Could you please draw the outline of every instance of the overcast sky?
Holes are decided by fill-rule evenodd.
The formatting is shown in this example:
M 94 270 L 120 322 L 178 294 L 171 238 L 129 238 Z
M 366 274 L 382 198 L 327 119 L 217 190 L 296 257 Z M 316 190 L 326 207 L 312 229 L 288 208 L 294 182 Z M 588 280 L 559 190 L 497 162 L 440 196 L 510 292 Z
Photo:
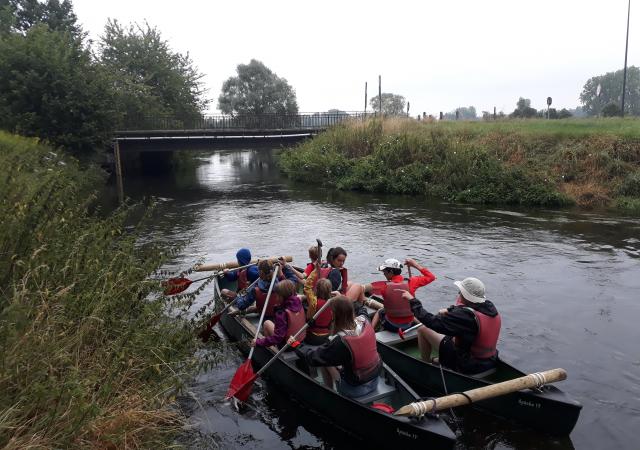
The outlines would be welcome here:
M 378 75 L 382 75 L 382 90 L 404 96 L 411 104 L 411 114 L 447 112 L 459 106 L 475 106 L 478 111 L 498 109 L 511 113 L 519 96 L 531 99 L 533 108 L 545 108 L 546 96 L 552 96 L 554 108 L 579 106 L 579 93 L 589 77 L 623 68 L 627 10 L 627 0 L 500 0 L 414 1 L 264 1 L 204 1 L 188 0 L 165 2 L 154 0 L 72 0 L 79 21 L 94 40 L 100 35 L 108 18 L 114 18 L 125 24 L 146 21 L 159 29 L 174 51 L 189 54 L 198 70 L 203 74 L 211 111 L 215 112 L 222 82 L 236 73 L 236 65 L 259 59 L 278 75 L 287 79 L 296 92 L 300 111 L 311 112 L 335 108 L 352 111 L 364 109 L 364 82 L 369 84 L 369 98 L 377 94 Z M 640 1 L 632 0 L 628 65 L 640 65 Z

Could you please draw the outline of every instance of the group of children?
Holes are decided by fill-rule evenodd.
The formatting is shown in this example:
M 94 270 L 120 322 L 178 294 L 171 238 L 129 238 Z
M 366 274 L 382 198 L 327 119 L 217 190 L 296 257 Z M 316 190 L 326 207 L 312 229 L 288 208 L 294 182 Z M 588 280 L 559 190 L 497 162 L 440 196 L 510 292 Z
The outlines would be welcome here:
M 225 289 L 221 292 L 226 299 L 234 299 L 239 312 L 261 311 L 266 307 L 262 333 L 264 337 L 252 341 L 251 346 L 272 346 L 283 347 L 288 341 L 292 348 L 311 366 L 319 366 L 326 385 L 350 397 L 365 395 L 376 388 L 379 370 L 382 364 L 377 352 L 374 327 L 379 323 L 386 329 L 393 331 L 411 326 L 413 319 L 408 302 L 400 297 L 403 290 L 414 293 L 417 288 L 432 282 L 435 278 L 433 274 L 409 258 L 404 264 L 419 271 L 421 275 L 405 280 L 401 274 L 402 264 L 398 260 L 388 259 L 379 268 L 386 280 L 367 284 L 348 282 L 348 272 L 345 266 L 347 252 L 341 247 L 332 248 L 327 252 L 326 261 L 321 261 L 318 246 L 311 246 L 309 250 L 309 261 L 303 273 L 285 263 L 283 258 L 274 264 L 266 260 L 260 261 L 257 266 L 257 279 L 246 269 L 230 279 L 238 279 L 239 294 Z M 365 305 L 371 306 L 379 303 L 370 301 L 367 295 L 376 295 L 384 302 L 385 308 L 377 311 L 371 323 Z M 278 273 L 271 296 L 266 298 L 276 269 Z M 310 320 L 310 326 L 294 340 L 293 336 Z M 305 306 L 297 293 L 299 284 L 303 287 Z M 248 250 L 242 248 L 237 255 L 247 259 Z M 314 318 L 330 298 L 332 304 Z

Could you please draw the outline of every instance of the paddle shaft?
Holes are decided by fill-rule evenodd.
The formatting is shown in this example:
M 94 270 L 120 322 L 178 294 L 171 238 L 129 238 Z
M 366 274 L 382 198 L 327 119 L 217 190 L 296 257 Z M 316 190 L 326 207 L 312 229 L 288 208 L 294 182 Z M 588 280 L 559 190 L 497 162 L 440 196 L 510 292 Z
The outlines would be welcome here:
M 435 399 L 412 403 L 402 407 L 393 415 L 404 416 L 421 416 L 425 414 L 464 405 L 526 389 L 538 388 L 545 384 L 565 380 L 568 376 L 564 369 L 558 368 L 529 375 L 467 391 L 462 394 L 453 394 Z
M 216 324 L 223 313 L 233 305 L 235 304 L 238 297 L 237 296 L 229 303 L 219 312 L 215 314 L 210 318 L 209 323 L 207 329 L 211 328 Z M 257 283 L 259 279 L 257 279 L 246 289 L 249 290 Z M 216 292 L 221 299 L 221 295 L 219 290 L 219 286 L 215 286 L 217 287 Z M 217 279 L 215 284 L 217 285 Z
M 258 337 L 265 315 L 270 299 L 271 295 L 275 282 L 277 278 L 279 267 L 280 266 L 276 265 L 273 272 L 272 277 L 271 283 L 268 291 L 264 306 L 262 310 L 260 318 L 257 326 L 256 333 L 254 337 L 255 341 Z M 248 360 L 251 360 L 253 353 L 255 349 L 255 346 L 253 346 L 250 351 L 248 358 Z
M 233 261 L 225 263 L 201 264 L 194 267 L 194 270 L 198 272 L 209 271 L 221 271 L 225 269 L 239 269 L 248 267 L 252 265 L 258 264 L 261 259 L 257 258 L 253 258 L 248 265 L 242 266 L 236 261 Z M 278 261 L 280 257 L 271 257 L 267 260 L 272 263 L 273 263 Z M 285 262 L 293 262 L 293 257 L 291 256 L 285 256 Z
M 256 372 L 255 376 L 256 378 L 268 368 L 278 357 L 281 354 L 289 348 L 290 346 L 287 338 L 287 343 L 263 366 Z M 311 320 L 307 321 L 292 337 L 296 339 L 298 335 L 304 331 L 310 326 L 310 322 L 316 319 L 330 304 L 332 299 L 329 299 L 316 313 Z

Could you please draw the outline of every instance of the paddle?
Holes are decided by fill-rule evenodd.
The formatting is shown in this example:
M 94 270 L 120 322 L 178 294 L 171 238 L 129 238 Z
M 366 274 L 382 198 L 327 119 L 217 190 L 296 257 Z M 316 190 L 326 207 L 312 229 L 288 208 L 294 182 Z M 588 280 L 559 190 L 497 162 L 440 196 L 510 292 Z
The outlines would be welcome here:
M 194 280 L 182 277 L 171 278 L 162 283 L 164 287 L 165 285 L 164 295 L 174 295 L 184 291 L 193 283 L 204 280 L 214 277 L 224 275 L 224 272 L 220 271 L 208 276 Z M 257 262 L 242 266 L 236 267 L 229 269 L 229 273 L 230 272 L 241 270 L 252 266 L 257 264 Z
M 231 306 L 234 305 L 238 297 L 237 296 L 219 312 L 212 316 L 209 321 L 206 328 L 197 335 L 202 339 L 203 343 L 208 341 L 213 331 L 213 328 L 219 321 L 224 312 Z M 246 292 L 253 288 L 260 278 L 258 278 L 247 287 Z M 216 279 L 216 293 L 218 294 L 218 298 L 221 298 L 219 287 Z
M 225 398 L 230 398 L 234 396 L 242 401 L 246 401 L 251 392 L 253 381 L 246 387 L 248 380 L 254 380 L 254 373 L 251 361 L 252 356 L 255 350 L 255 344 L 251 349 L 247 359 L 238 369 L 231 380 L 229 388 Z M 253 340 L 257 339 L 263 322 L 275 281 L 277 280 L 278 270 L 280 266 L 276 265 L 273 273 L 271 282 L 260 318 L 256 328 L 256 333 Z M 241 395 L 237 394 L 241 391 Z
M 237 385 L 232 390 L 231 386 L 225 398 L 228 399 L 234 397 L 241 401 L 245 402 L 250 394 L 255 380 L 285 351 L 290 347 L 287 339 L 287 343 L 264 365 L 241 385 Z M 308 328 L 313 321 L 330 305 L 332 299 L 330 299 L 314 314 L 313 318 L 308 321 L 292 336 L 294 340 L 304 331 Z
M 418 324 L 411 327 L 406 330 L 398 329 L 398 333 L 401 339 L 404 340 L 405 338 L 405 334 L 407 334 L 420 327 L 424 325 L 421 323 Z
M 402 407 L 393 414 L 400 416 L 422 416 L 425 414 L 460 406 L 526 389 L 539 388 L 545 384 L 565 380 L 568 376 L 564 369 L 558 368 L 542 372 L 532 374 L 506 381 L 466 391 L 462 393 L 453 394 L 434 399 L 412 403 Z

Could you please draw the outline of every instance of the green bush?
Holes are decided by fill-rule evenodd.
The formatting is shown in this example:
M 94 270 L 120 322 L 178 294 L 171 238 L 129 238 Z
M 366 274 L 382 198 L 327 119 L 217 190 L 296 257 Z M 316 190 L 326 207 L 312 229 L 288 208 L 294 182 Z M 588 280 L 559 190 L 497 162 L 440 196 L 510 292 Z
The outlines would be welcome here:
M 0 277 L 2 293 L 0 306 L 0 445 L 16 448 L 120 447 L 164 445 L 167 433 L 175 431 L 179 424 L 166 407 L 196 366 L 192 328 L 188 322 L 167 316 L 168 309 L 188 305 L 191 299 L 184 297 L 172 303 L 157 293 L 158 283 L 147 279 L 168 255 L 152 244 L 141 244 L 139 224 L 147 219 L 148 214 L 140 208 L 125 205 L 110 215 L 88 213 L 93 198 L 89 193 L 102 181 L 98 172 L 81 170 L 75 160 L 57 154 L 33 140 L 0 133 L 0 165 L 11 168 L 0 177 L 0 207 L 4 213 L 0 236 Z
M 640 169 L 630 173 L 624 178 L 617 191 L 619 195 L 623 196 L 640 197 Z

